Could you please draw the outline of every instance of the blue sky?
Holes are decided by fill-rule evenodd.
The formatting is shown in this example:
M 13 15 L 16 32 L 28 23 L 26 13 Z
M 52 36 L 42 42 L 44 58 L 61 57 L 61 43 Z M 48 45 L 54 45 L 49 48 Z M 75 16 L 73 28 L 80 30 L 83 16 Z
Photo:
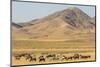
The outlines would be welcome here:
M 90 16 L 93 17 L 95 16 L 95 7 L 93 6 L 84 6 L 70 5 L 55 4 L 38 3 L 24 2 L 14 2 L 16 1 L 12 2 L 12 21 L 17 23 L 31 21 L 31 20 L 41 18 L 48 15 L 49 14 L 51 14 L 57 11 L 60 11 L 68 8 L 69 7 L 77 7 L 83 11 Z

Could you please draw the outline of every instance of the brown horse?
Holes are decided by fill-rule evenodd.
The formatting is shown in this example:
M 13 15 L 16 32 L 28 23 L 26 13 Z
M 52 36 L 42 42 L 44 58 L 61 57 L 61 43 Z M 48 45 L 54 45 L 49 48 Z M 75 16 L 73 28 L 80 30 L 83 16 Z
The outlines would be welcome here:
M 16 60 L 20 60 L 22 56 L 21 54 L 18 54 L 14 56 Z
M 80 55 L 78 54 L 74 54 L 73 58 L 75 59 L 75 60 L 80 58 Z
M 45 59 L 44 56 L 40 56 L 39 58 L 39 62 L 44 61 L 45 63 Z
M 82 59 L 87 59 L 92 57 L 90 55 L 84 56 L 85 55 L 80 55 L 81 60 Z
M 15 57 L 16 60 L 20 60 L 21 57 L 18 55 L 16 56 Z
M 68 60 L 68 59 L 64 54 L 62 60 Z
M 35 61 L 36 61 L 36 60 L 35 56 L 34 59 L 31 55 L 30 57 L 30 61 L 29 59 L 30 62 Z
M 54 54 L 50 54 L 45 57 L 47 58 L 56 57 L 56 55 Z
M 25 56 L 26 60 L 27 60 L 31 61 L 29 62 L 36 61 L 36 57 L 34 57 L 29 54 Z
M 69 56 L 71 57 L 67 57 L 67 60 L 73 60 L 73 56 Z

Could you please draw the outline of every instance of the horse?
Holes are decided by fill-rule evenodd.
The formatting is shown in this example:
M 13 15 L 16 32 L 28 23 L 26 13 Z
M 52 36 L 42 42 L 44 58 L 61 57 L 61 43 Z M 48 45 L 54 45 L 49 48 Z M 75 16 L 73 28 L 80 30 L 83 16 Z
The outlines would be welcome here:
M 16 60 L 20 60 L 21 57 L 23 57 L 19 54 L 18 54 L 14 56 Z
M 73 56 L 69 56 L 71 57 L 67 57 L 67 60 L 72 60 L 73 58 Z
M 34 57 L 29 54 L 28 54 L 25 56 L 27 61 L 28 59 L 31 63 L 31 61 L 36 61 L 36 57 Z
M 32 57 L 31 56 L 29 61 L 31 62 L 32 61 L 36 61 L 36 60 L 35 56 L 34 58 Z
M 50 54 L 45 57 L 47 58 L 56 57 L 56 55 L 54 54 Z
M 79 59 L 80 58 L 79 54 L 74 54 L 73 58 L 75 59 Z
M 81 58 L 84 59 L 90 58 L 92 56 L 88 55 L 86 56 L 80 55 Z
M 45 63 L 45 59 L 44 56 L 40 56 L 39 58 L 39 62 L 44 61 Z
M 64 54 L 62 60 L 68 60 L 68 59 Z

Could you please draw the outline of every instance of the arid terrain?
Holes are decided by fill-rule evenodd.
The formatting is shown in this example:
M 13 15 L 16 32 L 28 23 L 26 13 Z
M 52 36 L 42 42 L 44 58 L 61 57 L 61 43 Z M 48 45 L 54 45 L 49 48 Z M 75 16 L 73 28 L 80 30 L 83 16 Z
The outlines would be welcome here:
M 20 23 L 16 24 L 17 23 L 12 22 L 12 65 L 19 65 L 36 64 L 43 64 L 54 63 L 71 62 L 89 61 L 95 61 L 95 41 L 96 41 L 95 34 L 95 17 L 91 17 L 78 8 L 74 7 L 69 7 L 69 8 L 52 14 L 39 19 L 36 19 L 29 22 L 24 23 Z

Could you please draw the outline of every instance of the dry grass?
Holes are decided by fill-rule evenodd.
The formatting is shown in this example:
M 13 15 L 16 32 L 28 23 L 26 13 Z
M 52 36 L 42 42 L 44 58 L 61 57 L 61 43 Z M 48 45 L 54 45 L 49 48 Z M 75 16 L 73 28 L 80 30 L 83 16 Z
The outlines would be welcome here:
M 88 41 L 75 40 L 63 41 L 39 41 L 25 40 L 13 40 L 12 43 L 13 45 L 13 49 L 31 49 L 44 48 L 42 49 L 51 48 L 57 48 L 55 49 L 60 48 L 76 48 L 74 47 L 79 48 L 77 47 L 81 48 L 86 47 L 84 48 L 88 47 L 86 48 L 91 47 L 95 47 L 95 43 L 93 40 L 92 42 Z
M 41 41 L 25 40 L 13 40 L 13 52 L 12 61 L 12 65 L 20 65 L 35 64 L 41 64 L 56 63 L 68 62 L 72 62 L 87 61 L 94 61 L 95 59 L 95 43 L 93 40 L 92 42 L 85 40 L 87 41 L 83 40 L 85 41 L 80 40 L 76 40 L 60 41 Z M 25 58 L 23 58 L 20 60 L 18 60 L 14 59 L 14 55 L 17 54 L 22 54 L 24 53 L 28 53 L 33 54 L 31 53 L 35 54 L 37 59 L 39 60 L 38 57 L 42 55 L 44 56 L 46 56 L 42 54 L 49 54 L 53 53 L 57 55 L 57 54 L 61 54 L 67 56 L 71 56 L 76 53 L 84 55 L 90 55 L 91 57 L 92 58 L 84 59 L 72 60 L 64 61 L 66 60 L 60 61 L 62 60 L 55 61 L 51 61 L 47 59 L 46 60 L 45 62 L 34 61 L 32 62 L 26 61 Z

